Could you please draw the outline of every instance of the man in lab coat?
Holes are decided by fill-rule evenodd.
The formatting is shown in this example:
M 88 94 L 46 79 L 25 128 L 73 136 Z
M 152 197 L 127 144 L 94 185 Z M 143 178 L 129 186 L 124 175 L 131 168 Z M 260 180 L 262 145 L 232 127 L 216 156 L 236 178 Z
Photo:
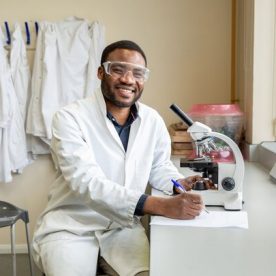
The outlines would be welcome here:
M 48 205 L 38 221 L 33 243 L 35 261 L 46 275 L 63 276 L 90 276 L 96 274 L 98 259 L 100 267 L 109 275 L 148 275 L 149 267 L 149 245 L 145 231 L 140 221 L 141 216 L 148 214 L 180 219 L 191 219 L 199 215 L 203 207 L 202 199 L 198 194 L 184 193 L 173 196 L 159 197 L 145 194 L 147 184 L 161 191 L 173 192 L 172 179 L 177 179 L 188 190 L 195 177 L 186 178 L 179 173 L 170 160 L 170 138 L 165 125 L 159 114 L 154 110 L 138 101 L 142 93 L 149 74 L 146 57 L 142 49 L 133 41 L 118 41 L 107 46 L 102 53 L 101 64 L 98 70 L 98 76 L 101 81 L 101 87 L 89 98 L 80 100 L 63 108 L 55 114 L 52 127 L 53 135 L 51 149 L 54 162 L 58 172 L 57 177 L 51 188 Z

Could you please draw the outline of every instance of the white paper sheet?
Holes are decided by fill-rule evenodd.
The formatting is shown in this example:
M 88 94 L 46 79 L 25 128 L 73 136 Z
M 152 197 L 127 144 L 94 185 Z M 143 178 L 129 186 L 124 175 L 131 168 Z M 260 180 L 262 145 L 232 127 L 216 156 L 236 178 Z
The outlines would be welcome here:
M 174 226 L 207 227 L 236 227 L 241 228 L 248 229 L 248 219 L 247 212 L 243 211 L 209 211 L 209 214 L 202 212 L 201 215 L 192 220 L 179 220 L 167 218 L 159 216 L 155 216 L 151 218 L 151 225 L 169 225 Z

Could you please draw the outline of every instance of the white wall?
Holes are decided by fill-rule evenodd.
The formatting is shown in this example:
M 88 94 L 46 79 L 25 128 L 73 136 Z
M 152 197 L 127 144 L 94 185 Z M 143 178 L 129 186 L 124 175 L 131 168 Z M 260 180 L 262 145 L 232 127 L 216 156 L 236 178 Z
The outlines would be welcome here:
M 194 103 L 230 103 L 231 57 L 231 0 L 142 0 L 138 1 L 120 0 L 115 1 L 111 0 L 96 1 L 92 0 L 62 0 L 58 1 L 30 0 L 21 1 L 17 0 L 1 1 L 0 18 L 8 23 L 40 20 L 60 20 L 68 16 L 74 15 L 92 20 L 98 20 L 106 26 L 106 39 L 108 43 L 121 39 L 130 39 L 139 43 L 146 52 L 151 75 L 144 91 L 143 102 L 155 107 L 164 118 L 167 124 L 178 121 L 176 117 L 169 109 L 169 105 L 174 102 L 178 104 L 186 111 Z M 46 203 L 47 192 L 54 176 L 54 172 L 49 157 L 46 156 L 38 160 L 24 170 L 23 174 L 15 177 L 13 182 L 8 184 L 0 183 L 0 199 L 9 201 L 29 210 L 32 232 L 38 215 L 44 207 Z M 8 243 L 8 233 L 0 231 L 0 244 Z M 25 243 L 21 227 L 18 239 L 18 243 Z
M 275 141 L 276 107 L 276 74 L 275 68 L 276 61 L 275 48 L 276 2 L 275 0 L 240 0 L 238 3 L 238 32 L 237 51 L 238 55 L 237 70 L 237 90 L 240 97 L 242 107 L 245 113 L 246 121 L 246 141 L 251 144 L 258 144 L 264 141 Z
M 275 0 L 268 0 L 264 1 L 260 0 L 255 0 L 254 15 L 254 45 L 253 88 L 253 93 L 252 130 L 252 143 L 256 144 L 265 141 L 271 141 L 275 140 L 273 133 L 273 112 L 275 109 L 276 103 L 272 101 L 275 100 L 273 95 L 275 87 L 274 86 L 276 69 L 275 68 L 275 30 L 276 18 L 275 14 L 276 2 Z

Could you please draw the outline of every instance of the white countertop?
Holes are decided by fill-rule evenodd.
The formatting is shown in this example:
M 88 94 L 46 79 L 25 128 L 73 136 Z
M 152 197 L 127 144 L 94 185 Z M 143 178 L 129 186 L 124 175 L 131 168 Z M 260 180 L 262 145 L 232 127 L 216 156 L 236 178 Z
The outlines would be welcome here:
M 243 210 L 247 211 L 248 217 L 249 229 L 233 228 L 209 228 L 170 226 L 151 225 L 150 234 L 151 258 L 151 276 L 243 276 L 256 276 L 254 275 L 272 276 L 276 276 L 276 184 L 271 181 L 269 177 L 269 172 L 257 163 L 245 163 L 245 175 L 243 197 L 245 202 Z

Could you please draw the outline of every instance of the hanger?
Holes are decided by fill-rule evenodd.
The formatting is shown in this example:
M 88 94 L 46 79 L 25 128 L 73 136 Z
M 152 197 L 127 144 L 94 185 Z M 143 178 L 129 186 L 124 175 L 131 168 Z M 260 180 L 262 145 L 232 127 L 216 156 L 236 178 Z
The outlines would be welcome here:
M 9 46 L 11 43 L 11 38 L 8 22 L 6 21 L 4 23 L 5 25 L 7 39 L 6 42 Z
M 25 22 L 26 38 L 27 36 L 26 44 L 29 45 L 30 45 L 30 41 L 31 43 L 30 38 L 30 33 L 29 29 L 28 22 Z
M 36 35 L 38 35 L 39 27 L 38 22 L 35 21 L 34 25 L 35 23 L 35 27 Z
M 11 33 L 10 29 L 9 24 L 6 20 L 4 23 L 6 32 L 6 42 L 5 49 L 10 50 L 11 48 Z M 29 26 L 28 22 L 25 22 L 24 25 L 25 25 L 26 39 L 27 50 L 35 51 L 36 48 L 34 47 L 30 47 L 31 43 L 31 38 Z M 35 29 L 37 35 L 38 33 L 39 27 L 38 22 L 35 22 Z

